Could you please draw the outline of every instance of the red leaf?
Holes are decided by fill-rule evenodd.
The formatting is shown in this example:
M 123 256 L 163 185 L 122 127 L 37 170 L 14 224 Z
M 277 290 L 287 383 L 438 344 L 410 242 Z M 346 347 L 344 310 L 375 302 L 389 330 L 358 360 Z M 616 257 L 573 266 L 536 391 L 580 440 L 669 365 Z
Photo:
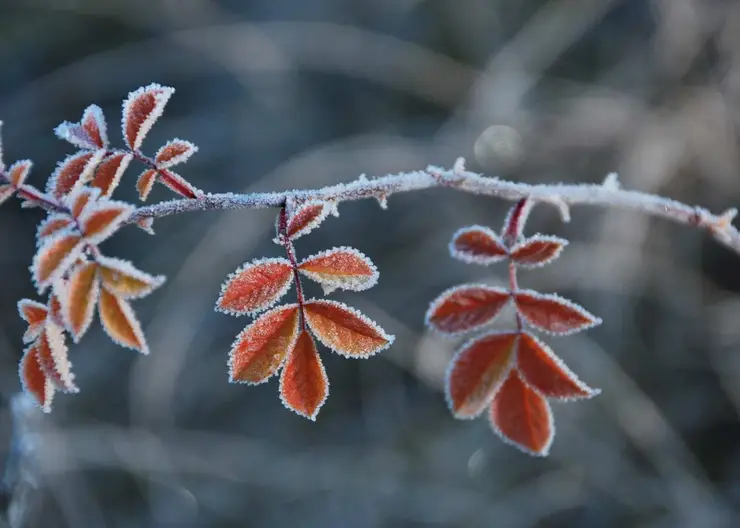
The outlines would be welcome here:
M 509 301 L 511 297 L 508 291 L 502 288 L 479 284 L 466 284 L 451 288 L 442 293 L 431 305 L 426 315 L 426 323 L 432 328 L 440 332 L 453 335 L 473 330 L 491 322 L 496 318 Z
M 37 346 L 38 361 L 45 374 L 54 384 L 56 389 L 64 392 L 75 393 L 79 391 L 74 382 L 74 376 L 71 371 L 71 364 L 68 358 L 68 349 L 65 342 L 64 334 L 62 328 L 52 321 L 47 321 L 43 331 L 36 342 Z
M 597 395 L 600 391 L 592 389 L 580 381 L 576 375 L 568 369 L 566 365 L 543 343 L 528 333 L 523 333 L 520 338 L 517 355 L 517 366 L 521 375 L 525 382 L 546 397 L 565 399 L 565 400 L 587 398 Z
M 258 259 L 244 265 L 228 276 L 221 289 L 221 294 L 216 305 L 217 310 L 232 315 L 241 315 L 254 313 L 267 309 L 287 293 L 293 278 L 293 269 L 291 264 L 287 259 L 281 258 Z
M 29 160 L 23 160 L 15 163 L 8 169 L 8 177 L 10 184 L 17 188 L 23 185 L 32 167 L 32 162 Z
M 51 214 L 38 226 L 37 237 L 40 243 L 45 238 L 55 234 L 74 225 L 74 221 L 67 214 Z
M 101 189 L 101 196 L 106 197 L 110 197 L 119 184 L 123 174 L 133 158 L 133 154 L 120 153 L 116 153 L 104 159 L 98 167 L 94 177 L 91 182 L 91 186 Z
M 526 385 L 514 368 L 493 399 L 490 411 L 490 418 L 493 430 L 506 442 L 532 455 L 539 456 L 547 455 L 554 436 L 554 427 L 552 415 L 548 402 L 544 397 Z
M 511 257 L 518 265 L 532 268 L 541 266 L 549 263 L 559 257 L 562 250 L 568 243 L 568 241 L 559 237 L 539 235 L 535 235 L 524 240 L 513 247 L 511 251 Z
M 103 157 L 106 151 L 102 149 L 95 151 L 81 151 L 66 158 L 58 164 L 56 169 L 48 181 L 46 188 L 47 192 L 58 198 L 68 194 L 77 187 L 84 184 L 91 179 L 96 169 Z
M 32 345 L 26 349 L 23 357 L 20 362 L 19 373 L 24 391 L 32 396 L 45 413 L 51 412 L 51 406 L 55 390 L 52 382 L 46 376 L 42 369 L 38 359 L 36 345 Z
M 323 286 L 324 291 L 326 295 L 338 288 L 356 291 L 361 291 L 369 288 L 377 283 L 378 275 L 377 269 L 369 258 L 357 250 L 347 247 L 339 247 L 313 255 L 304 260 L 298 267 L 301 272 L 309 278 L 318 282 Z
M 326 202 L 320 202 L 310 201 L 302 204 L 295 209 L 288 220 L 286 231 L 287 235 L 292 241 L 310 232 L 326 219 L 332 208 L 330 204 Z
M 521 290 L 515 293 L 515 303 L 518 311 L 530 325 L 547 332 L 563 335 L 583 330 L 600 324 L 601 320 L 588 312 L 580 306 L 554 294 L 542 294 L 529 290 Z
M 124 347 L 136 350 L 144 354 L 148 354 L 149 350 L 139 322 L 129 303 L 101 287 L 98 308 L 98 312 L 105 331 L 114 342 Z
M 468 263 L 487 265 L 504 260 L 508 255 L 508 250 L 495 232 L 486 227 L 476 225 L 463 228 L 457 231 L 453 236 L 450 246 L 450 252 L 453 257 Z
M 49 238 L 45 241 L 36 254 L 31 268 L 34 280 L 40 292 L 44 291 L 48 286 L 64 274 L 82 254 L 84 247 L 84 242 L 79 234 L 66 232 Z
M 159 149 L 155 156 L 155 161 L 160 168 L 167 168 L 187 161 L 199 148 L 192 143 L 181 139 L 174 139 L 169 142 Z
M 142 201 L 145 201 L 150 193 L 156 180 L 157 174 L 156 170 L 149 169 L 141 173 L 137 180 L 137 184 L 136 185 L 139 196 Z
M 496 392 L 507 377 L 513 365 L 518 334 L 514 332 L 496 332 L 476 338 L 463 346 L 452 361 L 448 370 L 446 382 L 446 397 L 453 415 L 460 419 L 469 419 L 477 417 L 491 401 Z
M 281 400 L 285 406 L 300 415 L 314 421 L 320 409 L 328 397 L 329 389 L 329 382 L 322 362 L 318 354 L 313 337 L 304 329 L 300 334 L 292 350 L 282 371 L 280 379 L 280 392 Z
M 81 217 L 79 223 L 84 234 L 86 241 L 90 244 L 98 244 L 110 237 L 133 212 L 136 208 L 131 205 L 124 202 L 102 200 L 92 205 L 88 206 Z
M 241 382 L 251 384 L 259 384 L 265 382 L 280 368 L 289 352 L 294 346 L 298 337 L 299 325 L 299 313 L 297 304 L 291 304 L 275 308 L 263 314 L 241 332 L 231 347 L 229 358 L 229 376 L 231 382 Z
M 304 306 L 304 315 L 309 326 L 321 343 L 339 354 L 352 358 L 361 358 L 368 357 L 388 347 L 394 341 L 394 336 L 389 335 L 375 323 L 358 311 L 338 302 L 325 300 L 310 300 Z
M 161 115 L 167 102 L 174 92 L 174 88 L 162 86 L 158 84 L 152 84 L 142 87 L 129 94 L 123 105 L 123 118 L 122 125 L 125 142 L 131 149 L 138 150 L 141 146 L 146 136 L 155 122 Z
M 82 149 L 100 149 L 107 148 L 108 144 L 106 124 L 102 111 L 97 105 L 90 105 L 85 110 L 82 118 L 79 123 L 64 122 L 58 126 L 55 130 L 56 135 L 61 139 L 65 140 Z
M 93 319 L 94 311 L 99 294 L 100 284 L 98 278 L 98 265 L 94 262 L 86 262 L 74 268 L 64 288 L 64 293 L 60 298 L 62 309 L 62 316 L 66 327 L 69 331 L 74 341 L 78 342 L 88 329 Z

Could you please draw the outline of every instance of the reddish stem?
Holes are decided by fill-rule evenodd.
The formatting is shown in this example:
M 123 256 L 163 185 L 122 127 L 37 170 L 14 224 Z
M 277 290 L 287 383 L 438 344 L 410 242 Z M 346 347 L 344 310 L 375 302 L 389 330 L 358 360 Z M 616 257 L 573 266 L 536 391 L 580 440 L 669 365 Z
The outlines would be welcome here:
M 509 248 L 515 244 L 518 237 L 522 234 L 527 217 L 524 213 L 527 202 L 527 198 L 523 198 L 515 204 L 508 220 L 508 224 L 505 226 L 504 241 Z M 509 257 L 508 265 L 509 287 L 510 294 L 513 298 L 518 291 L 517 267 L 514 261 Z M 519 312 L 515 311 L 517 329 L 520 333 L 523 329 L 524 323 Z
M 293 271 L 296 287 L 297 302 L 299 306 L 301 323 L 301 329 L 305 331 L 306 327 L 304 312 L 305 299 L 304 295 L 294 246 L 287 234 L 287 212 L 285 207 L 282 207 L 279 214 L 278 227 L 278 236 L 281 243 L 285 248 L 287 257 L 291 264 Z

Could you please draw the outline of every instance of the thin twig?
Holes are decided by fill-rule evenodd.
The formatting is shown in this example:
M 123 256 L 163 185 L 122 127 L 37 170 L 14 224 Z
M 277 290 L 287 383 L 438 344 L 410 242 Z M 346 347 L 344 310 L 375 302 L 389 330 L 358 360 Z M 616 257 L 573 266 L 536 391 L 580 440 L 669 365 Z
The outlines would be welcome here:
M 335 203 L 371 198 L 382 200 L 393 194 L 442 187 L 446 187 L 468 193 L 492 196 L 512 201 L 529 198 L 537 202 L 548 203 L 558 208 L 563 221 L 569 221 L 569 205 L 591 205 L 629 209 L 706 230 L 720 243 L 740 255 L 740 232 L 731 225 L 737 212 L 734 208 L 717 215 L 702 207 L 692 206 L 667 198 L 637 191 L 624 190 L 619 186 L 615 175 L 611 175 L 601 184 L 552 184 L 534 185 L 487 177 L 464 169 L 464 160 L 459 158 L 452 169 L 429 166 L 426 170 L 389 175 L 373 179 L 362 178 L 346 184 L 334 185 L 312 190 L 298 190 L 279 192 L 239 194 L 234 193 L 208 194 L 199 199 L 184 199 L 168 201 L 141 208 L 129 218 L 129 224 L 148 218 L 160 218 L 180 213 L 211 210 L 223 211 L 228 210 L 283 207 L 289 197 L 297 201 L 323 200 Z

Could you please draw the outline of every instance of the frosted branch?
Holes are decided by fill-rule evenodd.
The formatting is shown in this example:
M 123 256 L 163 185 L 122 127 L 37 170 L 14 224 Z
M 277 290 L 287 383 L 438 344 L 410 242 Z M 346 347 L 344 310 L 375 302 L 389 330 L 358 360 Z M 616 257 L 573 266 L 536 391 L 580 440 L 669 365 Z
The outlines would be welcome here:
M 621 189 L 616 175 L 609 175 L 602 184 L 550 184 L 534 185 L 485 176 L 465 170 L 464 161 L 461 157 L 450 170 L 432 166 L 425 170 L 395 174 L 371 179 L 363 177 L 349 183 L 334 185 L 312 190 L 295 190 L 279 192 L 239 194 L 232 193 L 206 194 L 201 198 L 172 200 L 139 209 L 128 221 L 135 222 L 149 218 L 159 218 L 187 212 L 214 210 L 222 211 L 244 209 L 282 207 L 289 198 L 298 202 L 316 200 L 336 203 L 372 198 L 383 204 L 392 194 L 442 187 L 446 187 L 468 193 L 491 196 L 513 201 L 525 198 L 555 206 L 564 222 L 570 219 L 570 205 L 591 205 L 633 210 L 679 223 L 705 229 L 720 243 L 740 254 L 740 232 L 730 224 L 737 213 L 734 208 L 717 215 L 702 207 L 692 206 L 670 199 L 642 192 Z

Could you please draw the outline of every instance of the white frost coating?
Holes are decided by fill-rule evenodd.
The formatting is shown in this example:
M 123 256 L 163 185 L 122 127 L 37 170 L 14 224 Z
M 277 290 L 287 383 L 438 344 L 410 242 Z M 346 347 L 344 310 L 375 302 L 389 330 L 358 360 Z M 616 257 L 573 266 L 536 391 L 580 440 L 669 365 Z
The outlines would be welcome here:
M 485 226 L 477 225 L 472 225 L 458 229 L 453 235 L 448 247 L 450 255 L 454 258 L 470 264 L 488 265 L 500 262 L 508 258 L 508 251 L 498 235 L 491 229 Z M 489 238 L 491 243 L 498 245 L 504 254 L 497 256 L 493 256 L 478 255 L 460 250 L 456 247 L 455 243 L 458 238 L 470 232 L 477 232 Z
M 55 390 L 53 381 L 47 376 L 45 376 L 45 384 L 44 393 L 45 401 L 40 403 L 36 398 L 36 395 L 32 393 L 31 389 L 27 386 L 25 377 L 23 371 L 26 356 L 30 354 L 34 354 L 37 356 L 31 359 L 37 362 L 40 368 L 40 361 L 34 345 L 31 345 L 24 350 L 24 359 L 19 362 L 19 377 L 21 381 L 23 391 L 32 396 L 33 401 L 39 406 L 44 413 L 50 413 Z
M 165 282 L 166 277 L 162 275 L 154 276 L 142 271 L 137 268 L 129 261 L 113 257 L 107 257 L 100 255 L 95 258 L 99 266 L 109 269 L 118 274 L 129 277 L 146 284 L 148 288 L 143 288 L 137 292 L 126 291 L 107 283 L 104 278 L 100 277 L 103 287 L 112 294 L 127 300 L 143 298 L 160 286 Z
M 354 291 L 362 291 L 370 288 L 377 284 L 379 273 L 373 262 L 365 255 L 354 248 L 342 246 L 330 249 L 310 256 L 303 260 L 298 266 L 300 273 L 320 284 L 326 296 L 339 288 Z M 370 273 L 364 274 L 357 274 L 347 267 L 355 266 L 357 261 L 368 267 Z M 323 260 L 325 272 L 304 269 L 304 266 L 309 266 Z
M 87 331 L 92 323 L 100 292 L 100 283 L 97 276 L 93 278 L 90 288 L 86 296 L 84 317 L 79 329 L 75 329 L 71 319 L 72 299 L 72 285 L 77 279 L 80 274 L 91 266 L 96 266 L 91 262 L 86 262 L 75 267 L 70 273 L 68 281 L 63 285 L 60 281 L 54 285 L 54 291 L 60 302 L 62 320 L 66 329 L 72 337 L 74 343 L 78 343 L 82 337 Z
M 394 335 L 387 334 L 379 325 L 357 310 L 337 301 L 322 299 L 310 299 L 304 303 L 304 307 L 308 308 L 311 304 L 324 305 L 330 305 L 335 307 L 350 314 L 369 326 L 383 339 L 388 342 L 384 345 L 368 353 L 361 355 L 350 355 L 325 341 L 321 335 L 316 330 L 311 323 L 311 318 L 306 316 L 307 323 L 311 329 L 314 336 L 325 346 L 336 353 L 345 357 L 353 359 L 365 359 L 375 355 L 391 346 L 395 339 Z
M 166 87 L 155 83 L 146 86 L 129 93 L 127 99 L 123 101 L 122 114 L 122 131 L 124 140 L 129 147 L 135 150 L 140 148 L 146 136 L 155 122 L 162 114 L 166 104 L 175 91 L 173 87 Z M 133 144 L 129 144 L 126 128 L 128 120 L 131 118 L 130 114 L 132 105 L 138 98 L 151 91 L 154 91 L 155 104 L 153 109 L 141 124 L 134 139 Z
M 29 325 L 22 338 L 24 343 L 30 343 L 38 337 L 43 329 L 46 316 L 42 320 L 35 323 L 31 323 L 25 314 L 25 308 L 30 308 L 42 311 L 48 314 L 48 310 L 47 306 L 39 302 L 28 299 L 21 299 L 17 304 L 18 312 L 21 318 L 29 324 Z
M 490 426 L 496 435 L 505 443 L 516 448 L 525 453 L 533 456 L 544 457 L 548 456 L 550 448 L 551 448 L 556 432 L 552 411 L 547 399 L 543 398 L 543 399 L 548 421 L 550 433 L 549 437 L 542 451 L 538 452 L 533 451 L 506 436 L 498 427 L 493 416 L 493 406 L 491 406 L 488 414 Z
M 106 153 L 106 149 L 100 149 L 96 150 L 83 150 L 68 156 L 57 164 L 55 170 L 49 178 L 45 187 L 47 194 L 56 195 L 56 189 L 60 175 L 66 168 L 68 164 L 88 155 L 92 154 L 82 171 L 78 179 L 67 196 L 81 189 L 84 184 L 91 179 L 96 169 Z
M 443 331 L 431 322 L 432 316 L 436 310 L 454 294 L 467 290 L 474 290 L 481 289 L 493 293 L 509 296 L 510 294 L 507 289 L 486 284 L 480 283 L 466 283 L 451 287 L 443 291 L 430 305 L 425 315 L 425 325 L 440 335 L 451 338 L 461 336 L 477 330 L 495 321 L 495 320 L 506 307 L 510 303 L 510 299 L 501 305 L 500 309 L 494 313 L 488 318 L 472 327 L 462 330 L 454 332 Z
M 248 315 L 253 315 L 270 308 L 286 294 L 292 285 L 294 273 L 291 271 L 282 285 L 272 293 L 272 297 L 267 302 L 260 305 L 256 309 L 242 311 L 225 308 L 221 308 L 220 305 L 225 294 L 232 282 L 242 274 L 259 267 L 275 264 L 292 267 L 290 261 L 281 257 L 275 258 L 262 258 L 250 261 L 245 263 L 227 276 L 226 280 L 222 284 L 219 297 L 216 303 L 215 311 L 235 316 Z
M 75 393 L 79 392 L 79 388 L 74 384 L 74 375 L 71 370 L 72 365 L 68 356 L 69 349 L 66 345 L 64 335 L 64 330 L 50 319 L 48 319 L 41 337 L 46 343 L 50 350 L 53 362 L 52 367 L 59 378 L 59 383 L 54 382 L 56 389 L 68 393 Z M 49 372 L 48 377 L 54 377 Z M 43 370 L 43 362 L 40 362 Z
M 169 141 L 159 149 L 155 155 L 155 160 L 159 168 L 168 168 L 185 162 L 194 154 L 198 151 L 198 147 L 191 142 L 178 138 L 176 138 Z M 184 150 L 181 154 L 174 156 L 164 157 L 166 150 L 175 145 L 182 146 Z
M 538 268 L 550 263 L 558 258 L 562 252 L 562 250 L 569 244 L 568 240 L 559 237 L 547 235 L 543 235 L 538 233 L 527 238 L 521 241 L 511 248 L 512 261 L 515 262 L 518 267 L 533 269 Z M 514 256 L 516 252 L 536 242 L 549 242 L 558 246 L 558 249 L 547 259 L 537 262 L 529 262 L 517 260 Z
M 316 349 L 316 346 L 312 336 L 308 336 L 311 340 L 314 352 L 317 358 L 320 369 L 320 374 L 324 382 L 326 389 L 322 399 L 317 406 L 312 415 L 306 414 L 290 406 L 284 397 L 283 393 L 285 369 L 285 366 L 290 358 L 295 349 L 295 343 L 291 351 L 286 356 L 286 360 L 283 365 L 283 369 L 280 376 L 279 385 L 279 394 L 281 402 L 284 407 L 301 416 L 315 422 L 319 412 L 327 400 L 330 392 L 330 383 L 322 360 Z
M 533 290 L 521 289 L 515 293 L 515 304 L 517 311 L 528 324 L 547 334 L 561 336 L 569 335 L 589 329 L 602 324 L 602 319 L 592 314 L 579 305 L 556 294 L 544 294 Z M 551 302 L 561 306 L 572 310 L 585 318 L 592 322 L 564 331 L 553 331 L 533 323 L 519 307 L 516 298 L 520 296 L 529 296 L 539 300 Z
M 104 330 L 111 340 L 118 345 L 128 349 L 135 350 L 144 355 L 148 355 L 149 351 L 147 343 L 139 321 L 135 313 L 128 302 L 116 296 L 111 294 L 111 296 L 115 301 L 123 314 L 135 337 L 141 345 L 141 349 L 138 349 L 118 339 L 107 325 L 107 322 L 102 313 L 102 302 L 98 302 L 98 313 Z
M 93 245 L 99 244 L 114 234 L 117 230 L 130 216 L 137 209 L 132 205 L 125 202 L 102 199 L 95 201 L 90 201 L 84 209 L 79 219 L 79 224 L 84 235 L 86 242 Z M 115 218 L 107 223 L 104 228 L 99 230 L 93 234 L 88 235 L 89 225 L 98 215 L 106 211 L 115 211 L 119 211 Z
M 83 113 L 81 124 L 85 123 L 89 119 L 95 122 L 103 145 L 96 145 L 97 148 L 107 148 L 109 144 L 107 133 L 107 125 L 102 110 L 99 106 L 92 104 L 87 107 Z
M 300 334 L 300 324 L 297 324 L 291 337 L 287 352 L 280 363 L 270 375 L 259 381 L 242 380 L 235 377 L 234 369 L 235 351 L 237 347 L 248 333 L 252 330 L 255 324 L 259 324 L 260 320 L 270 317 L 276 313 L 281 311 L 299 309 L 298 303 L 289 303 L 291 304 L 282 305 L 275 307 L 263 313 L 240 332 L 232 343 L 230 347 L 227 363 L 229 378 L 229 383 L 250 385 L 253 386 L 265 383 L 280 371 L 286 363 L 287 358 L 294 347 Z
M 534 341 L 551 361 L 577 386 L 586 393 L 584 396 L 574 397 L 565 397 L 545 394 L 541 391 L 533 384 L 529 382 L 526 375 L 520 367 L 517 369 L 521 379 L 527 386 L 544 397 L 566 402 L 577 401 L 594 397 L 601 393 L 600 389 L 592 388 L 581 381 L 577 375 L 569 369 L 565 363 L 543 342 L 534 335 L 529 332 L 523 332 Z M 521 343 L 520 339 L 517 346 Z
M 472 420 L 478 418 L 492 401 L 503 383 L 507 378 L 516 361 L 516 353 L 514 352 L 510 355 L 507 366 L 503 372 L 499 380 L 494 384 L 486 403 L 474 414 L 465 415 L 456 413 L 454 409 L 454 403 L 451 396 L 451 376 L 461 357 L 474 345 L 479 341 L 493 336 L 517 334 L 516 332 L 503 330 L 504 331 L 493 331 L 485 333 L 469 340 L 462 345 L 456 352 L 452 359 L 448 364 L 444 377 L 445 397 L 448 408 L 455 418 L 461 420 Z
M 603 184 L 604 188 L 614 191 L 618 190 L 622 187 L 619 181 L 618 173 L 612 172 L 607 175 L 604 180 Z
M 82 208 L 78 217 L 84 214 L 86 208 L 97 202 L 100 196 L 100 189 L 95 187 L 81 186 L 81 187 L 74 189 L 62 198 L 62 203 L 71 211 L 77 208 L 77 201 L 86 197 L 87 197 L 84 207 Z
M 80 239 L 77 243 L 60 262 L 51 274 L 44 280 L 40 280 L 38 267 L 42 256 L 46 254 L 51 248 L 62 239 L 73 234 L 73 230 L 65 229 L 52 236 L 48 237 L 34 256 L 30 269 L 34 283 L 39 293 L 44 293 L 49 286 L 61 278 L 72 265 L 83 253 L 85 246 L 84 240 Z

